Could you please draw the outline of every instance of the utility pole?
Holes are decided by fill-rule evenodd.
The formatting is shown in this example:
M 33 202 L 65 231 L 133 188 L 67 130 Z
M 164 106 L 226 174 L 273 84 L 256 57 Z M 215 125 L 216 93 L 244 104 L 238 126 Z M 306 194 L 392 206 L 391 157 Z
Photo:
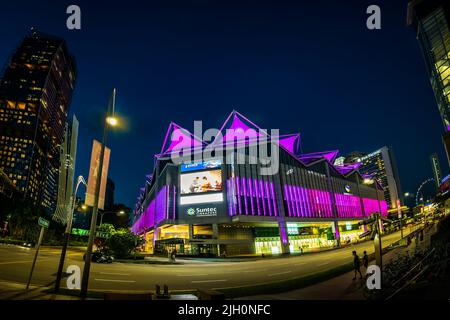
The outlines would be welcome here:
M 88 286 L 93 244 L 95 237 L 96 233 L 96 229 L 98 210 L 100 187 L 103 170 L 103 163 L 105 151 L 105 146 L 107 138 L 108 126 L 109 125 L 113 126 L 117 124 L 117 120 L 114 116 L 115 96 L 117 90 L 113 89 L 112 98 L 112 116 L 110 116 L 110 104 L 108 104 L 106 115 L 104 119 L 103 132 L 100 156 L 99 163 L 96 180 L 94 199 L 94 204 L 92 214 L 89 237 L 86 255 L 83 272 L 82 279 L 81 290 L 80 294 L 82 298 L 86 298 Z
M 81 183 L 86 186 L 86 183 L 83 177 L 80 175 L 77 180 L 77 184 L 72 197 L 68 210 L 68 219 L 66 227 L 63 245 L 58 268 L 57 275 L 55 283 L 55 292 L 58 292 L 62 276 L 65 258 L 71 232 L 73 219 L 73 214 L 75 209 L 76 203 L 76 196 L 78 188 Z

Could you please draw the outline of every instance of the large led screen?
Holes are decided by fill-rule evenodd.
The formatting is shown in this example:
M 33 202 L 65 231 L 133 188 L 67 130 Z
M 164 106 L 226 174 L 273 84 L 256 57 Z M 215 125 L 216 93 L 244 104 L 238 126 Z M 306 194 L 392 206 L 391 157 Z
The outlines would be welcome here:
M 218 192 L 222 191 L 222 169 L 213 170 L 190 173 L 182 173 L 180 176 L 180 181 L 181 195 L 190 195 L 207 193 L 212 192 Z

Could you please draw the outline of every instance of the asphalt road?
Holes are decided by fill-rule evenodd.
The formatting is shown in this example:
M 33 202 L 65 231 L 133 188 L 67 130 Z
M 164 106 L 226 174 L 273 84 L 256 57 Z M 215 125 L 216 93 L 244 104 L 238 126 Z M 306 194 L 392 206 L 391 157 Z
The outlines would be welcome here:
M 235 262 L 209 262 L 175 265 L 135 264 L 114 262 L 113 264 L 102 264 L 92 263 L 89 288 L 99 290 L 153 290 L 156 284 L 162 285 L 167 284 L 170 290 L 185 289 L 227 288 L 232 287 L 258 284 L 290 279 L 308 275 L 327 270 L 352 261 L 351 251 L 356 250 L 361 257 L 365 249 L 370 255 L 374 250 L 372 241 L 367 241 L 349 247 L 328 251 L 303 255 Z M 34 253 L 34 249 L 26 249 L 21 247 L 0 245 L 0 280 L 22 283 L 26 283 Z M 32 281 L 32 285 L 50 285 L 54 281 L 59 259 L 60 249 L 42 248 L 39 255 Z M 66 265 L 77 265 L 83 270 L 82 253 L 69 250 Z M 383 248 L 400 239 L 400 233 L 398 232 L 383 237 Z M 66 287 L 66 279 L 62 280 L 61 287 Z

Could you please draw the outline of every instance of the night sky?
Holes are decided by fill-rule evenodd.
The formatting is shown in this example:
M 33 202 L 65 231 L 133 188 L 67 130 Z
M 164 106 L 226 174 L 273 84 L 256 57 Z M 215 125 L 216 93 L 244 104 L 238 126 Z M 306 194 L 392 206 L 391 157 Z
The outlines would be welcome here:
M 80 122 L 76 174 L 88 175 L 92 138 L 101 139 L 101 115 L 107 104 L 111 89 L 117 87 L 117 110 L 126 122 L 126 127 L 111 134 L 108 143 L 112 150 L 109 175 L 116 183 L 116 201 L 132 207 L 147 174 L 152 171 L 153 155 L 159 152 L 169 123 L 173 121 L 192 131 L 194 120 L 204 120 L 203 128 L 218 128 L 234 108 L 263 128 L 279 128 L 282 133 L 301 132 L 303 153 L 337 149 L 344 155 L 355 150 L 371 152 L 385 145 L 392 146 L 396 155 L 403 191 L 415 192 L 422 181 L 432 176 L 429 155 L 438 152 L 444 174 L 449 170 L 440 138 L 443 128 L 414 31 L 406 26 L 406 1 L 298 1 L 294 2 L 198 1 L 27 1 L 15 0 L 1 3 L 0 36 L 0 63 L 5 63 L 31 26 L 66 39 L 69 49 L 77 60 L 78 76 L 70 112 L 76 114 Z M 66 30 L 66 6 L 78 3 L 82 12 L 82 29 L 77 31 Z M 366 27 L 366 7 L 371 4 L 379 4 L 382 12 L 382 30 L 369 31 Z

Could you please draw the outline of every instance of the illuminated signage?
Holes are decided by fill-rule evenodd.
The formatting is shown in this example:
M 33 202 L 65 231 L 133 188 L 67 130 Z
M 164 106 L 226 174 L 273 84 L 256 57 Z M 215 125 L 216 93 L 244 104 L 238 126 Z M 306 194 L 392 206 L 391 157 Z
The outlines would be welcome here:
M 218 208 L 216 207 L 188 207 L 186 210 L 186 214 L 189 216 L 202 217 L 206 217 L 217 216 L 218 212 Z
M 299 235 L 299 233 L 298 229 L 297 224 L 292 224 L 288 223 L 287 225 L 287 229 L 288 235 Z
M 212 193 L 208 194 L 196 195 L 188 196 L 184 196 L 180 197 L 180 205 L 198 204 L 205 203 L 222 202 L 223 200 L 223 194 L 221 193 Z
M 206 170 L 211 169 L 220 168 L 222 164 L 221 160 L 210 160 L 212 161 L 199 162 L 197 163 L 181 164 L 180 168 L 180 172 L 187 172 L 201 170 Z

